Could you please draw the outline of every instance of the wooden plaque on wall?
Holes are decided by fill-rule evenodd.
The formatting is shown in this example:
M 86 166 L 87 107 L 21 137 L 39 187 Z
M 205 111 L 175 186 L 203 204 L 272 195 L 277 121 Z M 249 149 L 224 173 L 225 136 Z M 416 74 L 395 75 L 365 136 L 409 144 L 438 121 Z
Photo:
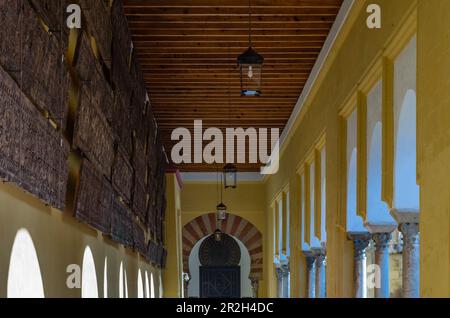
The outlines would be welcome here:
M 22 5 L 22 0 L 4 0 L 0 2 L 0 21 L 2 21 L 0 31 L 0 64 L 15 80 L 20 79 L 21 63 L 21 34 L 20 32 L 23 18 Z
M 0 66 L 0 177 L 6 181 L 13 182 L 55 208 L 63 210 L 65 206 L 66 185 L 68 177 L 68 165 L 69 145 L 62 137 L 39 112 L 25 95 L 21 91 L 16 82 Z
M 131 212 L 129 210 L 117 197 L 113 201 L 113 206 L 111 210 L 111 238 L 115 241 L 127 247 L 133 247 L 133 224 Z
M 29 4 L 24 4 L 24 23 L 22 23 L 22 77 L 21 86 L 22 90 L 38 107 L 49 112 L 50 116 L 59 126 L 64 128 L 67 120 L 68 110 L 68 92 L 70 83 L 70 79 L 64 58 L 64 53 L 60 41 L 55 37 L 45 31 L 34 11 Z
M 99 51 L 103 59 L 108 66 L 110 66 L 111 54 L 112 29 L 111 20 L 109 9 L 106 4 L 104 0 L 82 0 L 80 1 L 85 18 L 91 34 L 95 37 Z
M 112 132 L 107 122 L 99 108 L 91 99 L 88 95 L 86 89 L 81 90 L 80 104 L 79 106 L 74 129 L 74 147 L 79 148 L 96 167 L 100 171 L 107 177 L 110 178 L 111 174 L 111 170 L 114 158 L 114 140 Z
M 112 187 L 102 174 L 96 171 L 95 167 L 87 160 L 84 160 L 81 167 L 80 179 L 77 189 L 75 212 L 75 216 L 77 219 L 86 223 L 105 234 L 109 234 L 111 230 L 111 213 L 114 197 L 114 193 Z
M 134 177 L 133 169 L 126 154 L 123 149 L 119 146 L 116 153 L 115 160 L 113 167 L 112 176 L 112 184 L 114 188 L 122 197 L 128 205 L 131 201 L 131 197 L 133 182 L 133 175 Z

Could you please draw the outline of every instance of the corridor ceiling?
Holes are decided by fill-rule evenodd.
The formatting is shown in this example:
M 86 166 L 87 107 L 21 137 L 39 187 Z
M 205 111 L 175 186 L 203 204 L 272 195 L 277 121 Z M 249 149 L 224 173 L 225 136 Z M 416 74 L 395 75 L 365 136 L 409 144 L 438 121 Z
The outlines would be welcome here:
M 252 29 L 253 45 L 256 51 L 264 56 L 261 97 L 240 97 L 240 77 L 236 59 L 248 46 L 248 0 L 123 0 L 124 7 L 137 56 L 143 71 L 153 110 L 163 137 L 168 156 L 174 144 L 170 139 L 173 128 L 185 127 L 193 130 L 194 120 L 203 119 L 203 129 L 210 127 L 232 127 L 279 128 L 281 133 L 291 114 L 342 4 L 343 0 L 252 0 Z M 185 172 L 215 171 L 217 166 L 204 164 L 182 164 L 177 167 Z M 253 164 L 238 165 L 240 171 L 258 171 L 259 165 Z

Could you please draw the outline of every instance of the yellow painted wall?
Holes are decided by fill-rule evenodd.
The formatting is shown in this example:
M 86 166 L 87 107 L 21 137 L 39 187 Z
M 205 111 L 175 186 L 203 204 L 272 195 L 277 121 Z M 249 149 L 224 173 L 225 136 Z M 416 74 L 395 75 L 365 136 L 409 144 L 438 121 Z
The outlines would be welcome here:
M 183 287 L 182 274 L 183 270 L 182 255 L 182 233 L 181 218 L 180 195 L 180 190 L 175 174 L 169 174 L 166 176 L 167 182 L 167 190 L 166 192 L 167 200 L 166 219 L 165 224 L 170 233 L 165 232 L 166 236 L 165 245 L 168 253 L 166 267 L 163 271 L 163 275 L 164 297 L 169 298 L 179 298 L 183 297 Z
M 237 189 L 227 189 L 224 193 L 224 203 L 228 206 L 228 211 L 245 219 L 253 224 L 262 234 L 264 239 L 266 236 L 265 189 L 263 183 L 247 183 L 243 182 L 238 184 Z M 181 191 L 181 217 L 183 226 L 199 216 L 208 213 L 215 212 L 215 208 L 217 204 L 217 187 L 215 183 L 204 183 L 186 182 Z M 260 281 L 259 294 L 262 298 L 266 296 L 266 289 L 267 275 L 265 266 L 263 275 L 264 280 Z M 266 252 L 267 248 L 267 241 L 263 240 L 264 265 L 267 264 Z
M 421 295 L 427 297 L 450 297 L 450 159 L 450 42 L 449 38 L 450 22 L 449 16 L 450 10 L 450 1 L 444 0 L 420 0 L 418 7 L 418 84 L 417 88 L 418 106 L 418 138 L 419 174 L 421 186 L 421 215 L 420 219 L 421 243 Z
M 38 258 L 46 297 L 53 297 L 74 298 L 81 297 L 81 289 L 67 289 L 66 284 L 67 274 L 66 269 L 69 264 L 77 264 L 81 266 L 84 252 L 86 246 L 90 246 L 94 259 L 96 269 L 99 297 L 103 297 L 104 275 L 104 267 L 105 257 L 108 257 L 108 297 L 119 297 L 119 267 L 122 260 L 127 274 L 128 288 L 128 294 L 131 299 L 137 297 L 137 278 L 139 267 L 142 271 L 144 288 L 145 288 L 145 271 L 147 271 L 150 281 L 150 272 L 154 275 L 155 292 L 158 297 L 159 285 L 159 270 L 149 265 L 136 253 L 122 247 L 94 231 L 71 216 L 46 206 L 30 195 L 10 184 L 0 182 L 0 298 L 7 297 L 7 280 L 11 250 L 18 229 L 24 228 L 28 230 L 33 240 Z

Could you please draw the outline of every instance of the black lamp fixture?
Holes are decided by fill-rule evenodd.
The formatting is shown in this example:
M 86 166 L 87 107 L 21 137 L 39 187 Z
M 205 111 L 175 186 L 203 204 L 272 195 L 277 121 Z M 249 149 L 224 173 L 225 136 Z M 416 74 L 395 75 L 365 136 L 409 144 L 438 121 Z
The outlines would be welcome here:
M 218 222 L 226 220 L 227 216 L 227 207 L 223 202 L 223 197 L 222 182 L 222 178 L 221 176 L 220 185 L 220 202 L 216 207 L 216 219 Z M 217 171 L 217 176 L 219 179 L 219 171 Z M 217 179 L 217 181 L 219 187 L 219 182 Z
M 264 57 L 255 51 L 252 46 L 252 26 L 251 22 L 252 15 L 251 4 L 251 0 L 249 0 L 249 46 L 247 50 L 237 58 L 237 62 L 240 70 L 241 92 L 241 96 L 261 96 L 261 86 L 262 68 L 264 61 Z
M 237 187 L 237 169 L 235 165 L 231 164 L 226 164 L 223 170 L 224 179 L 224 183 L 225 189 L 228 188 L 233 188 L 233 189 Z

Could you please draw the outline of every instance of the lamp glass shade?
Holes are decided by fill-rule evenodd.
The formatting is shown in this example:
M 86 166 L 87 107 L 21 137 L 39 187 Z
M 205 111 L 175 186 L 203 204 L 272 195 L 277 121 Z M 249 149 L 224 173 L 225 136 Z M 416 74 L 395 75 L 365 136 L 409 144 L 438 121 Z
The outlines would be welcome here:
M 224 176 L 224 184 L 225 188 L 236 188 L 237 186 L 237 167 L 232 164 L 227 164 L 224 168 L 223 172 Z
M 249 47 L 244 53 L 239 56 L 237 60 L 240 71 L 241 92 L 241 96 L 261 96 L 261 89 L 262 69 L 264 60 L 263 56 L 254 51 L 252 47 Z

